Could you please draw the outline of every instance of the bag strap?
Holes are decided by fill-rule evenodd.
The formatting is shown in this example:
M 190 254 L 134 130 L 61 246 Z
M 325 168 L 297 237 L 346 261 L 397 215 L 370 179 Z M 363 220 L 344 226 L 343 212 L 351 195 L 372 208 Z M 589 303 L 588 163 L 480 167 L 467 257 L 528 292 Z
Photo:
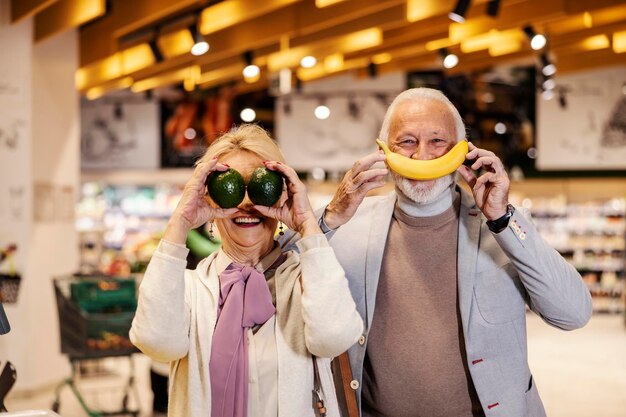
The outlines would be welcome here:
M 314 375 L 314 381 L 312 394 L 313 396 L 313 406 L 317 416 L 322 417 L 326 417 L 327 410 L 324 404 L 323 398 L 321 394 L 322 390 L 320 379 L 318 366 L 317 361 L 317 356 L 311 355 L 312 356 Z
M 356 395 L 356 391 L 351 388 L 350 384 L 353 378 L 348 352 L 345 352 L 334 359 L 335 364 L 335 369 L 339 367 L 339 373 L 341 380 L 341 387 L 343 392 L 345 409 L 343 414 L 347 413 L 346 417 L 359 417 L 359 412 Z

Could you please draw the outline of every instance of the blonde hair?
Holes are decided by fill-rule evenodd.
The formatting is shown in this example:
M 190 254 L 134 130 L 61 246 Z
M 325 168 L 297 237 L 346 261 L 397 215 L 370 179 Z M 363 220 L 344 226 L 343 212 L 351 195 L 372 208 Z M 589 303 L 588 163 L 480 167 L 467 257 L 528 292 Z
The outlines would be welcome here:
M 466 137 L 466 129 L 463 121 L 457 109 L 441 91 L 435 89 L 423 87 L 419 87 L 406 90 L 401 93 L 396 97 L 388 108 L 383 121 L 379 134 L 379 139 L 383 141 L 388 142 L 390 124 L 392 116 L 398 105 L 404 102 L 422 99 L 438 101 L 446 105 L 454 119 L 456 134 L 456 141 L 458 142 Z
M 218 157 L 238 151 L 247 151 L 257 155 L 262 159 L 276 161 L 285 162 L 284 156 L 278 147 L 276 143 L 265 129 L 255 124 L 243 124 L 238 126 L 234 126 L 231 130 L 223 134 L 212 143 L 207 149 L 205 153 L 196 163 L 207 162 L 216 155 Z

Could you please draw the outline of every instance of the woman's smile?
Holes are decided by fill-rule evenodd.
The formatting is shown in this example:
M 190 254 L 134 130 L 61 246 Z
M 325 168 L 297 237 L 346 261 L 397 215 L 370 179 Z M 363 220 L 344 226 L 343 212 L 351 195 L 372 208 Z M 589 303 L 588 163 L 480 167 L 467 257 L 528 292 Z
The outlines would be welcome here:
M 245 215 L 247 216 L 239 216 L 232 219 L 233 222 L 239 227 L 247 228 L 259 226 L 263 221 L 263 218 L 262 218 L 255 216 Z

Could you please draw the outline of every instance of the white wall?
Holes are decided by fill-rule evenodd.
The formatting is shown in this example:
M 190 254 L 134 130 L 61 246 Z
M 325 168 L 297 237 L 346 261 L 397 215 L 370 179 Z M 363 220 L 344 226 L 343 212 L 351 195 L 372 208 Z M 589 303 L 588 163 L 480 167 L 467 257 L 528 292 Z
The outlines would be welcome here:
M 2 54 L 0 61 L 0 129 L 4 133 L 0 139 L 0 247 L 4 248 L 10 243 L 15 243 L 19 246 L 14 261 L 15 270 L 22 274 L 22 283 L 30 280 L 30 255 L 32 224 L 32 184 L 33 180 L 31 167 L 32 85 L 31 79 L 32 71 L 32 25 L 30 20 L 16 25 L 10 25 L 9 0 L 0 0 L 0 50 Z M 28 296 L 21 291 L 17 303 L 4 305 L 12 329 L 10 333 L 0 337 L 0 359 L 3 367 L 5 361 L 11 361 L 16 367 L 21 383 L 21 376 L 28 366 L 29 356 L 27 348 L 31 331 L 29 327 L 29 313 L 35 306 L 31 304 Z M 8 262 L 3 262 L 0 269 L 7 271 Z
M 0 362 L 9 360 L 16 366 L 18 378 L 15 390 L 30 390 L 59 381 L 63 377 L 69 375 L 68 361 L 60 352 L 58 321 L 52 285 L 52 277 L 76 271 L 78 264 L 78 243 L 73 221 L 73 213 L 79 178 L 79 98 L 74 86 L 74 74 L 78 64 L 77 32 L 70 31 L 37 45 L 32 44 L 32 18 L 17 25 L 9 25 L 8 0 L 0 0 L 0 50 L 3 56 L 0 62 L 0 128 L 16 124 L 20 132 L 20 141 L 14 149 L 8 149 L 0 137 L 0 248 L 11 242 L 18 243 L 18 254 L 15 260 L 16 269 L 22 273 L 22 284 L 17 304 L 5 306 L 12 329 L 10 333 L 0 337 Z M 8 196 L 10 189 L 23 188 L 23 196 Z
M 303 171 L 321 168 L 333 174 L 348 170 L 357 160 L 377 149 L 375 141 L 387 108 L 395 96 L 406 88 L 405 74 L 400 72 L 373 78 L 357 78 L 349 74 L 303 84 L 303 95 L 295 94 L 279 98 L 276 102 L 275 110 L 276 118 L 276 135 L 287 162 L 296 169 Z M 319 97 L 326 97 L 326 105 L 331 109 L 330 118 L 323 120 L 315 119 L 314 110 L 319 103 Z M 351 100 L 359 110 L 358 114 L 351 114 L 348 109 Z M 382 93 L 383 99 L 377 98 L 376 93 Z
M 624 111 L 626 107 L 626 67 L 622 66 L 577 73 L 562 76 L 557 74 L 555 78 L 558 87 L 553 99 L 545 101 L 539 93 L 537 99 L 537 166 L 543 170 L 626 170 L 626 132 L 619 128 L 608 133 L 608 121 L 617 119 L 622 127 L 626 118 Z M 559 90 L 564 90 L 565 103 L 559 101 Z
M 69 370 L 67 358 L 61 356 L 57 315 L 52 282 L 53 277 L 74 272 L 78 269 L 78 239 L 74 224 L 74 210 L 80 173 L 79 136 L 80 132 L 79 97 L 74 85 L 74 74 L 78 66 L 78 35 L 76 31 L 69 31 L 36 45 L 33 52 L 33 103 L 32 170 L 35 187 L 34 204 L 35 215 L 44 197 L 36 193 L 39 188 L 51 190 L 53 212 L 48 216 L 34 216 L 29 259 L 31 259 L 29 284 L 24 289 L 29 294 L 29 299 L 38 309 L 29 309 L 29 328 L 33 330 L 29 338 L 32 345 L 27 375 L 23 375 L 23 384 L 30 387 L 51 383 L 68 374 Z

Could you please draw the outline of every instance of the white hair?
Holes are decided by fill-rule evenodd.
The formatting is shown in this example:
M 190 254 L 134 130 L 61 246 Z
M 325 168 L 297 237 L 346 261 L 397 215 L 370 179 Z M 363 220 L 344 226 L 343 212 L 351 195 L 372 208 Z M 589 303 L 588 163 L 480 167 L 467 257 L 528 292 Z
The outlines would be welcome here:
M 388 143 L 389 130 L 389 126 L 393 115 L 398 105 L 404 102 L 419 99 L 433 100 L 438 101 L 446 105 L 449 109 L 455 121 L 456 141 L 458 142 L 466 137 L 466 129 L 463 121 L 457 109 L 441 91 L 435 89 L 422 87 L 405 90 L 396 97 L 388 108 L 383 121 L 379 134 L 379 139 Z

